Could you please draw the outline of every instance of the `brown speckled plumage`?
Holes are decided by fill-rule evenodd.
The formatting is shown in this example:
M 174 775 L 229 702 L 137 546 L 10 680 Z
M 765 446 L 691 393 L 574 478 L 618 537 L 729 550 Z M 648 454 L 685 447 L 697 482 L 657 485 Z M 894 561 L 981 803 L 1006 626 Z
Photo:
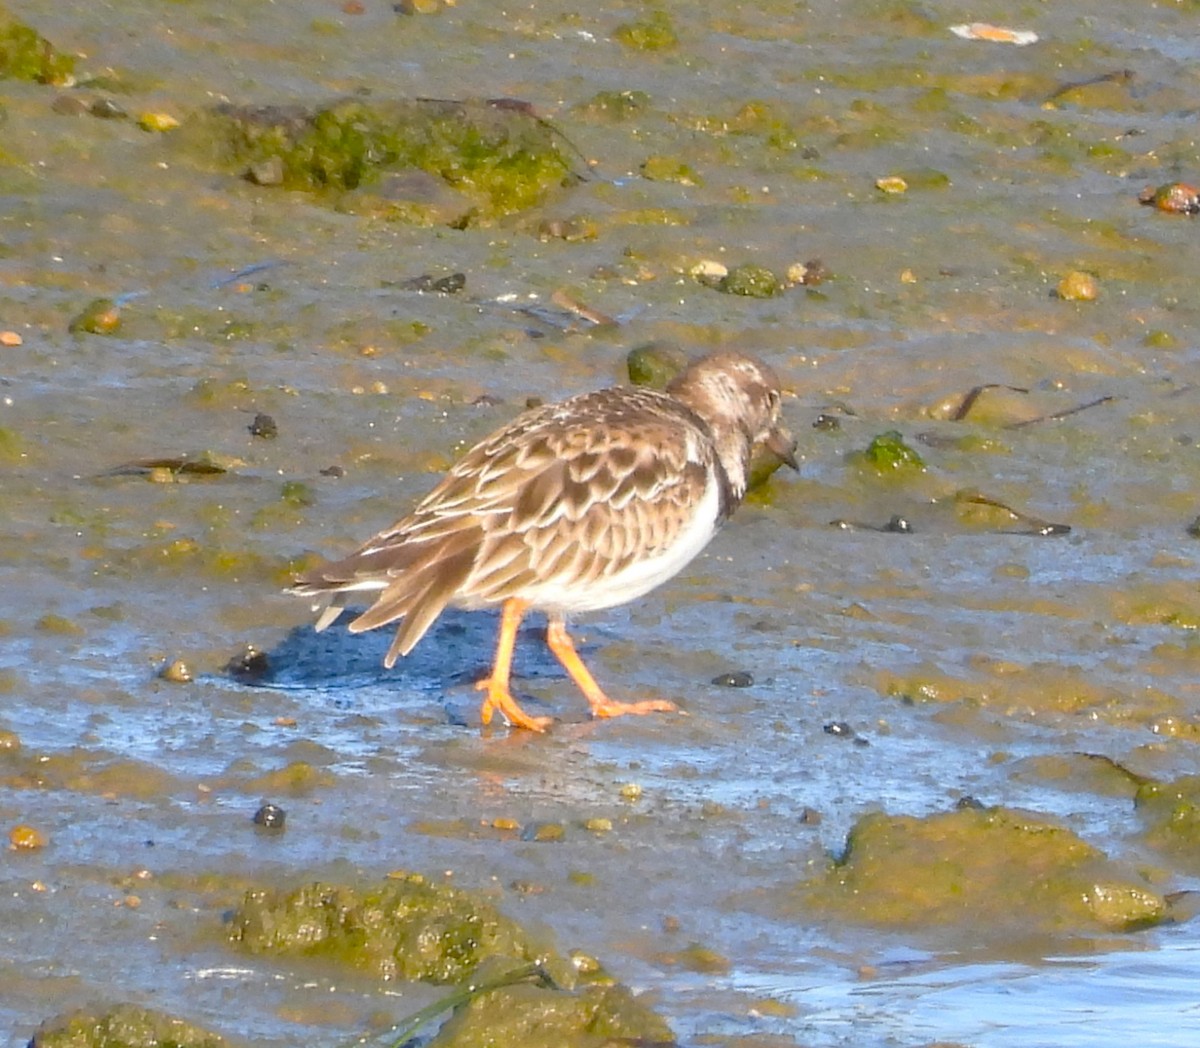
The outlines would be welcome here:
M 561 632 L 564 616 L 633 600 L 671 576 L 699 552 L 744 496 L 749 455 L 755 442 L 767 442 L 790 461 L 791 439 L 780 425 L 778 380 L 766 365 L 740 354 L 723 352 L 696 362 L 663 392 L 618 386 L 529 410 L 469 450 L 412 512 L 345 558 L 318 567 L 297 580 L 292 592 L 317 599 L 319 630 L 332 623 L 355 593 L 372 593 L 375 602 L 350 623 L 352 633 L 401 622 L 384 662 L 389 666 L 413 648 L 448 604 L 470 609 L 494 605 L 544 610 Z M 511 721 L 513 710 L 496 700 Z

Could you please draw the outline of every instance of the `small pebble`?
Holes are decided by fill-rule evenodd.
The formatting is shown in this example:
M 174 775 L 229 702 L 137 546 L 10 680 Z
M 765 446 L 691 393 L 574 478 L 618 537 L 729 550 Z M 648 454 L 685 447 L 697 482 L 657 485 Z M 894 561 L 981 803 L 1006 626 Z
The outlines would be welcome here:
M 137 118 L 138 127 L 146 131 L 156 133 L 162 133 L 176 129 L 180 126 L 180 121 L 170 114 L 163 112 L 146 111 L 139 114 Z
M 171 683 L 192 683 L 193 675 L 187 663 L 181 659 L 174 659 L 160 669 L 158 676 L 162 679 Z
M 105 97 L 94 101 L 89 107 L 89 112 L 92 116 L 102 119 L 122 119 L 128 116 L 126 110 L 113 100 Z
M 248 428 L 250 433 L 255 437 L 266 439 L 274 439 L 278 434 L 278 425 L 271 415 L 260 412 L 256 414 L 252 422 Z
M 1057 286 L 1056 293 L 1059 299 L 1067 301 L 1095 301 L 1099 294 L 1099 284 L 1095 277 L 1088 273 L 1081 271 L 1072 271 L 1063 278 Z
M 619 793 L 624 800 L 631 801 L 636 801 L 640 799 L 642 795 L 642 787 L 636 783 L 626 783 L 620 787 Z
M 564 826 L 560 823 L 534 823 L 525 829 L 521 835 L 523 840 L 543 843 L 548 842 L 558 842 L 563 840 L 566 835 Z
M 896 176 L 889 176 L 877 179 L 875 183 L 876 188 L 885 193 L 890 194 L 902 194 L 906 192 L 908 188 L 908 184 L 902 177 Z
M 281 831 L 285 828 L 286 818 L 286 810 L 272 803 L 267 803 L 260 807 L 253 816 L 253 824 L 266 830 Z
M 811 259 L 805 262 L 794 263 L 787 268 L 786 279 L 790 285 L 816 286 L 824 282 L 829 273 L 820 259 Z
M 47 844 L 47 839 L 44 834 L 35 828 L 26 824 L 21 824 L 12 828 L 9 833 L 10 849 L 15 850 L 29 851 L 41 849 Z
M 241 653 L 231 658 L 226 666 L 227 672 L 236 679 L 251 682 L 264 679 L 269 676 L 272 670 L 269 657 L 263 652 L 251 645 L 247 645 L 246 649 Z
M 754 676 L 749 671 L 732 671 L 715 676 L 710 683 L 714 685 L 723 687 L 744 688 L 752 686 L 754 682 Z

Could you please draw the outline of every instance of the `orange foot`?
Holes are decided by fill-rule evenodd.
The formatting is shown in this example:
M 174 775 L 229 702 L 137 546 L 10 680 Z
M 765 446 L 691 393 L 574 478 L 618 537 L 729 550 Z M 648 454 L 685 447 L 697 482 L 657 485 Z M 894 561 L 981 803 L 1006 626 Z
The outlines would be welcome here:
M 477 690 L 484 690 L 488 693 L 481 706 L 481 719 L 484 726 L 489 725 L 495 712 L 499 711 L 511 726 L 543 733 L 554 722 L 552 717 L 533 717 L 524 712 L 511 694 L 506 682 L 490 677 L 479 682 L 476 686 Z
M 605 697 L 603 701 L 591 703 L 591 713 L 594 718 L 610 718 L 625 715 L 642 715 L 661 712 L 671 713 L 680 711 L 676 704 L 667 700 L 646 700 L 633 703 L 618 702 Z

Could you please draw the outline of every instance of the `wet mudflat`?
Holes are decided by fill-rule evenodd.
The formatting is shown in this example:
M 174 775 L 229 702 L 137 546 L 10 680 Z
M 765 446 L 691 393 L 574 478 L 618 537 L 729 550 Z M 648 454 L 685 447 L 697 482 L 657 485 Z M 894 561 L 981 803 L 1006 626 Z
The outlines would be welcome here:
M 1138 202 L 1144 187 L 1197 181 L 1194 8 L 1089 4 L 1019 13 L 1042 39 L 1028 46 L 956 38 L 961 8 L 878 3 L 483 8 L 464 2 L 423 13 L 308 3 L 71 9 L 32 2 L 10 10 L 75 61 L 0 82 L 5 120 L 0 260 L 0 363 L 0 822 L 11 844 L 2 872 L 0 1020 L 15 1046 L 55 1014 L 126 1003 L 163 1010 L 240 1043 L 337 1045 L 400 1021 L 446 991 L 333 957 L 250 951 L 229 939 L 247 892 L 382 883 L 401 870 L 475 894 L 540 943 L 593 956 L 688 1045 L 1191 1044 L 1200 1036 L 1193 912 L 1198 859 L 1200 405 L 1195 217 Z M 278 595 L 297 565 L 344 551 L 410 507 L 458 453 L 527 403 L 624 379 L 628 352 L 652 343 L 693 353 L 733 345 L 759 353 L 783 374 L 804 469 L 769 481 L 691 569 L 645 600 L 578 624 L 585 656 L 614 697 L 674 699 L 688 714 L 594 724 L 531 627 L 518 647 L 518 690 L 531 711 L 561 719 L 547 737 L 480 729 L 474 682 L 489 662 L 496 623 L 486 615 L 448 615 L 395 671 L 381 669 L 387 635 L 312 634 L 303 604 Z M 563 136 L 563 178 L 510 211 L 498 183 L 412 172 L 302 186 L 269 159 L 218 156 L 194 120 L 217 105 L 322 107 L 344 99 L 524 99 Z M 251 643 L 268 656 L 270 673 L 249 679 L 226 668 Z M 336 127 L 356 164 L 381 147 Z M 265 801 L 287 812 L 282 831 L 252 821 Z

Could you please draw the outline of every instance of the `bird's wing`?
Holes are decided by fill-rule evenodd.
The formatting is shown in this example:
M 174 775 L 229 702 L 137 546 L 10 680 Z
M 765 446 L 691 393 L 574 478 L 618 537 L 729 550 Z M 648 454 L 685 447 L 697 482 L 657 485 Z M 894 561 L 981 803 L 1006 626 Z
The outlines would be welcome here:
M 667 549 L 691 520 L 691 509 L 704 493 L 713 459 L 707 436 L 691 414 L 665 397 L 640 391 L 608 390 L 526 413 L 470 450 L 412 512 L 343 559 L 317 567 L 298 580 L 293 592 L 320 597 L 328 605 L 317 625 L 332 623 L 351 592 L 377 591 L 376 602 L 350 624 L 355 633 L 404 619 L 385 662 L 410 651 L 445 607 L 455 599 L 469 605 L 497 603 L 555 580 L 582 585 L 622 571 L 635 560 Z

